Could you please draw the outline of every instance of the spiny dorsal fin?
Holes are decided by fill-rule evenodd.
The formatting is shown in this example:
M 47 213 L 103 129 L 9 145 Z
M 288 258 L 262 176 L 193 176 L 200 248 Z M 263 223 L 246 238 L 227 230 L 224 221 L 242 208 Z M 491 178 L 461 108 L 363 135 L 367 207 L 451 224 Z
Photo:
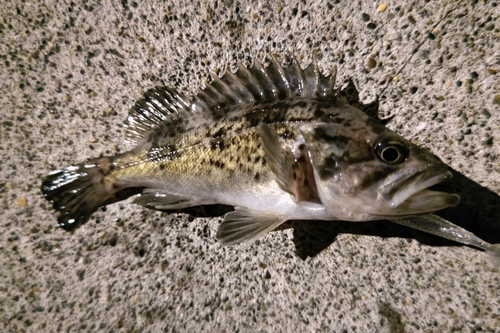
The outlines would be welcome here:
M 233 73 L 228 70 L 222 77 L 214 76 L 212 82 L 208 83 L 205 89 L 200 90 L 192 101 L 173 89 L 165 86 L 151 89 L 147 91 L 142 99 L 138 100 L 131 110 L 124 125 L 126 129 L 126 139 L 131 142 L 136 143 L 142 140 L 149 140 L 150 133 L 166 135 L 173 137 L 177 133 L 188 129 L 202 119 L 190 116 L 194 113 L 203 113 L 207 116 L 217 117 L 238 109 L 251 107 L 266 103 L 271 103 L 285 100 L 302 98 L 333 99 L 336 93 L 334 87 L 336 76 L 336 67 L 333 75 L 327 76 L 321 74 L 315 57 L 310 65 L 304 69 L 301 68 L 296 58 L 292 56 L 288 65 L 283 66 L 274 55 L 266 68 L 256 60 L 251 67 L 247 68 L 240 64 L 237 71 Z
M 282 66 L 276 56 L 272 56 L 269 66 L 265 67 L 256 60 L 252 67 L 246 68 L 241 65 L 234 74 L 228 70 L 221 78 L 214 76 L 212 82 L 208 83 L 205 89 L 200 90 L 199 94 L 194 98 L 193 104 L 208 111 L 219 109 L 230 110 L 239 106 L 246 106 L 283 100 L 299 98 L 308 98 L 329 99 L 334 98 L 335 94 L 334 86 L 336 77 L 336 67 L 333 75 L 326 76 L 320 73 L 315 57 L 311 64 L 303 70 L 300 66 L 296 58 L 292 57 L 288 65 Z

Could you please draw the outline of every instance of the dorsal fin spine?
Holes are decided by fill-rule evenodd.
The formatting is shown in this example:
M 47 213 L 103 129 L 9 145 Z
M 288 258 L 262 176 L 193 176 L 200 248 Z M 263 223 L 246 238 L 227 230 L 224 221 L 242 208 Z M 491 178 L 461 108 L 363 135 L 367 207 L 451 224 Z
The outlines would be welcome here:
M 293 55 L 289 64 L 286 68 L 289 74 L 290 85 L 296 97 L 303 97 L 305 92 L 304 85 L 305 87 L 304 80 L 303 71 L 294 55 Z
M 251 103 L 255 101 L 255 98 L 251 92 L 241 82 L 235 75 L 226 68 L 226 73 L 221 79 L 234 94 L 238 96 L 238 104 Z
M 257 81 L 262 89 L 263 96 L 263 100 L 266 101 L 274 100 L 278 97 L 277 88 L 269 78 L 264 68 L 259 62 L 255 61 L 254 65 L 251 67 L 249 69 L 250 74 L 254 76 Z
M 313 61 L 310 65 L 303 70 L 304 75 L 305 79 L 305 84 L 307 91 L 305 95 L 308 96 L 315 96 L 318 91 L 319 87 L 319 79 L 320 75 L 318 71 L 317 64 Z
M 285 99 L 290 97 L 290 91 L 289 80 L 288 76 L 283 68 L 279 63 L 274 54 L 271 58 L 270 65 L 266 69 L 268 76 L 274 83 L 277 89 L 279 99 Z
M 232 105 L 239 104 L 240 99 L 236 92 L 231 89 L 228 85 L 217 76 L 215 75 L 213 78 L 212 84 L 223 97 L 224 95 L 227 99 L 227 104 Z
M 257 101 L 264 99 L 264 93 L 263 88 L 258 82 L 251 74 L 249 70 L 240 63 L 238 69 L 235 75 L 250 93 L 254 96 L 254 100 Z
M 206 85 L 205 89 L 204 89 L 199 92 L 199 96 L 201 97 L 206 96 L 205 101 L 210 108 L 218 107 L 219 106 L 223 104 L 225 104 L 225 100 L 224 96 L 219 93 L 215 86 L 208 82 L 206 82 Z

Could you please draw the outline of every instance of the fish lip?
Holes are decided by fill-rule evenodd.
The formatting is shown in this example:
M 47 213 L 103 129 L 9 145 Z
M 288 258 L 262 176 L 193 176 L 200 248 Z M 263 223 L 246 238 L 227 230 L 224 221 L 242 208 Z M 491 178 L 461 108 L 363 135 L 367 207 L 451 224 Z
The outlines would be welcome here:
M 379 193 L 382 197 L 386 198 L 390 209 L 396 215 L 404 215 L 431 212 L 452 206 L 456 206 L 461 198 L 458 195 L 449 193 L 429 190 L 430 187 L 448 180 L 452 178 L 452 174 L 445 165 L 434 165 L 421 172 L 414 172 L 401 179 L 395 184 L 390 183 L 384 186 Z

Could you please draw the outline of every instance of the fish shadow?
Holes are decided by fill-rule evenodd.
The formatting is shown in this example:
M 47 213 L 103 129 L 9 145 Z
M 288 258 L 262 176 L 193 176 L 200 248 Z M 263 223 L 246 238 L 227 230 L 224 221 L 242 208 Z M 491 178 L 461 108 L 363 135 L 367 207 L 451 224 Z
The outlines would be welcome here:
M 362 222 L 330 221 L 289 221 L 277 229 L 284 229 L 293 228 L 293 238 L 297 255 L 304 260 L 308 257 L 315 257 L 334 242 L 339 234 L 349 234 L 375 236 L 385 238 L 394 237 L 410 239 L 415 239 L 422 244 L 433 246 L 457 246 L 461 244 L 414 229 L 396 224 L 385 220 L 380 221 Z M 486 188 L 481 186 L 452 169 L 453 177 L 451 181 L 433 187 L 433 189 L 460 194 L 461 202 L 458 206 L 441 211 L 436 214 L 473 233 L 480 238 L 490 243 L 500 243 L 500 213 L 498 209 L 500 205 L 500 196 Z

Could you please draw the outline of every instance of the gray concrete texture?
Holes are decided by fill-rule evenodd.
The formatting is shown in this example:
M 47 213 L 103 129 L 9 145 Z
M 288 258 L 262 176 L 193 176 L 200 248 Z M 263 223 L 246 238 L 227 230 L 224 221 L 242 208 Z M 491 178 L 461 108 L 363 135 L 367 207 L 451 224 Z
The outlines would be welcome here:
M 265 62 L 270 54 L 294 53 L 305 67 L 316 50 L 320 68 L 326 73 L 339 66 L 338 85 L 352 77 L 364 102 L 373 101 L 381 93 L 380 117 L 395 116 L 387 126 L 414 142 L 428 148 L 455 170 L 455 177 L 448 187 L 463 196 L 463 204 L 440 214 L 492 243 L 500 243 L 500 2 L 494 1 L 387 1 L 385 11 L 376 11 L 383 2 L 363 1 L 171 1 L 2 1 L 0 5 L 0 152 L 0 332 L 500 332 L 500 270 L 486 262 L 481 251 L 383 221 L 370 223 L 324 222 L 290 222 L 252 244 L 224 248 L 214 239 L 221 218 L 202 214 L 169 213 L 147 210 L 128 201 L 117 203 L 95 213 L 88 223 L 71 234 L 55 227 L 56 216 L 39 191 L 41 178 L 50 170 L 126 149 L 121 125 L 129 109 L 145 90 L 156 85 L 170 85 L 189 95 L 219 69 L 256 59 Z M 385 82 L 392 80 L 388 88 L 382 92 Z

